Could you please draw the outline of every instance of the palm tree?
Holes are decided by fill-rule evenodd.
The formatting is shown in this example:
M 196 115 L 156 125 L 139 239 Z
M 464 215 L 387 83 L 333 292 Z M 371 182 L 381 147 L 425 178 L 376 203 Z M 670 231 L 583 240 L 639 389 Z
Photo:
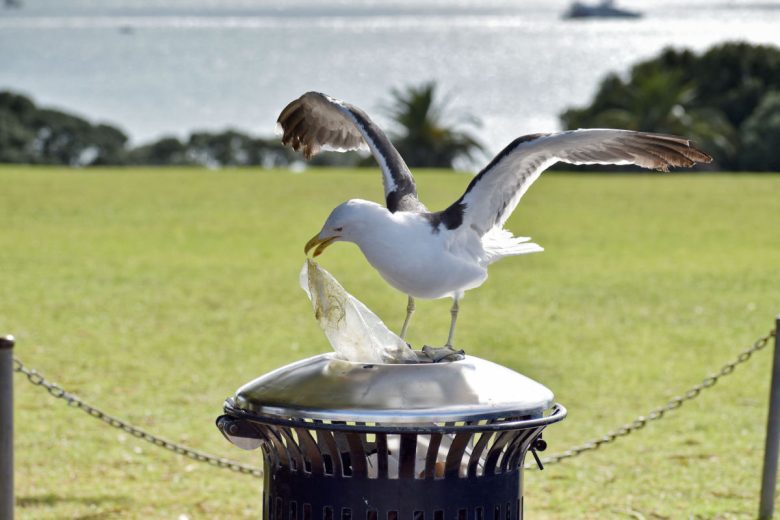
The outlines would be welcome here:
M 474 153 L 484 151 L 483 145 L 471 134 L 458 128 L 458 120 L 473 126 L 478 126 L 479 122 L 474 116 L 462 115 L 454 123 L 447 113 L 447 99 L 439 101 L 436 96 L 436 85 L 433 81 L 417 86 L 408 86 L 401 90 L 395 89 L 391 90 L 392 103 L 384 109 L 398 127 L 397 131 L 391 133 L 391 139 L 410 167 L 439 167 L 452 168 L 457 159 L 474 159 Z

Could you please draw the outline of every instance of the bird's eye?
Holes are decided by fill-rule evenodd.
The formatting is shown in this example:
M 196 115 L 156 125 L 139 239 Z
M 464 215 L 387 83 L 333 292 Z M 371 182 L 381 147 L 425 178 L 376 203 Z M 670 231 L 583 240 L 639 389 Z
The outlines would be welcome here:
M 343 227 L 338 227 L 336 228 L 335 229 L 336 232 L 341 232 L 343 229 Z

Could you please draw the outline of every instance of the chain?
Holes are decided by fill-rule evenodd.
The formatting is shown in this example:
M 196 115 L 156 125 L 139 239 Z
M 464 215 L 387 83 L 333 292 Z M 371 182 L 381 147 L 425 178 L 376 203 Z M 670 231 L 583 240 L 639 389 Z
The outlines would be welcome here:
M 774 328 L 769 333 L 755 341 L 752 346 L 739 353 L 734 360 L 724 365 L 714 374 L 707 377 L 681 395 L 673 398 L 663 405 L 650 411 L 648 415 L 638 417 L 631 422 L 607 433 L 601 437 L 584 443 L 558 454 L 543 458 L 541 462 L 545 465 L 555 464 L 560 462 L 600 448 L 645 427 L 650 422 L 660 420 L 669 412 L 675 411 L 687 402 L 696 399 L 703 391 L 712 387 L 722 378 L 731 374 L 740 365 L 750 360 L 753 354 L 765 348 L 771 339 L 778 333 Z M 132 435 L 160 447 L 200 462 L 204 462 L 216 467 L 229 469 L 239 473 L 251 475 L 259 478 L 264 475 L 261 469 L 244 465 L 224 458 L 211 455 L 171 442 L 105 413 L 97 408 L 86 403 L 56 384 L 49 382 L 36 370 L 26 368 L 19 359 L 14 358 L 14 371 L 24 374 L 33 385 L 44 387 L 53 397 L 65 400 L 68 405 L 80 409 L 88 414 Z M 526 470 L 537 466 L 525 465 Z
M 777 330 L 773 329 L 769 333 L 755 341 L 752 346 L 739 353 L 735 359 L 721 367 L 719 371 L 707 377 L 681 395 L 673 398 L 664 405 L 654 409 L 646 416 L 639 416 L 631 422 L 623 425 L 599 438 L 589 441 L 558 454 L 543 458 L 542 463 L 546 465 L 555 464 L 567 459 L 575 457 L 587 452 L 599 449 L 603 445 L 611 443 L 634 432 L 643 428 L 650 422 L 662 419 L 669 412 L 679 409 L 684 403 L 696 399 L 703 391 L 712 387 L 723 377 L 731 374 L 740 365 L 750 360 L 753 354 L 765 348 L 771 339 L 776 336 Z M 529 465 L 525 466 L 527 470 L 537 465 Z
M 40 386 L 46 389 L 53 397 L 64 400 L 70 406 L 77 408 L 94 417 L 137 438 L 148 442 L 156 446 L 184 456 L 199 462 L 204 462 L 216 467 L 228 469 L 238 473 L 247 474 L 260 478 L 264 475 L 261 469 L 244 465 L 228 459 L 211 455 L 164 439 L 110 415 L 93 406 L 88 404 L 73 394 L 66 391 L 58 385 L 48 381 L 38 372 L 34 369 L 27 369 L 19 359 L 13 358 L 14 371 L 24 374 L 32 385 Z

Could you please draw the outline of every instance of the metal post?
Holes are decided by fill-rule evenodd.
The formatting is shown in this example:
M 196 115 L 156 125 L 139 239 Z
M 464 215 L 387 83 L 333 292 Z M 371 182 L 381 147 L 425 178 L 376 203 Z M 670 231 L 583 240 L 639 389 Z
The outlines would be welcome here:
M 13 456 L 13 349 L 15 341 L 11 335 L 4 337 L 0 337 L 0 520 L 13 520 L 14 512 L 14 479 Z
M 775 344 L 771 385 L 764 460 L 763 467 L 759 514 L 759 520 L 768 520 L 773 517 L 778 464 L 778 450 L 780 443 L 780 315 L 776 318 L 775 337 Z

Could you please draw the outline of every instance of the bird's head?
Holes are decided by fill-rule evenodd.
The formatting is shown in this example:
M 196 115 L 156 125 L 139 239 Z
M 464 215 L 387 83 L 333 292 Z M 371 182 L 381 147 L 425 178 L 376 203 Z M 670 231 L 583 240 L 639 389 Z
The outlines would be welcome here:
M 373 202 L 357 199 L 353 199 L 339 205 L 333 210 L 322 227 L 321 231 L 306 243 L 304 250 L 306 254 L 314 247 L 313 257 L 318 256 L 331 244 L 338 241 L 356 242 L 369 229 L 372 216 L 381 212 L 388 212 L 383 207 Z

